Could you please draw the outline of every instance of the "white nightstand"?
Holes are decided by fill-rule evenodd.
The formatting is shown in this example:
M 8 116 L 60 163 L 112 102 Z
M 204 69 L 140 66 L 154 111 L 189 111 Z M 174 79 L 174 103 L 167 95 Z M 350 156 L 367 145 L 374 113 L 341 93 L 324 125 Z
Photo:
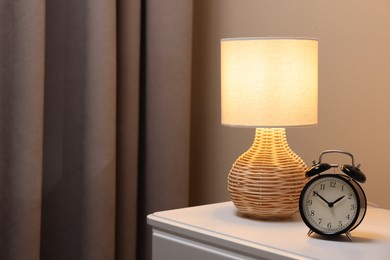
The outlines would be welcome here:
M 327 240 L 316 235 L 306 236 L 308 229 L 301 220 L 299 213 L 287 221 L 264 221 L 240 217 L 231 201 L 207 205 L 160 212 L 149 215 L 147 221 L 153 228 L 153 259 L 175 260 L 180 259 L 188 260 L 225 259 L 329 259 L 333 260 L 340 259 L 371 259 L 375 260 L 384 259 L 390 259 L 390 210 L 374 208 L 369 208 L 361 225 L 351 232 L 353 242 L 349 242 L 345 236 L 339 237 L 338 241 Z

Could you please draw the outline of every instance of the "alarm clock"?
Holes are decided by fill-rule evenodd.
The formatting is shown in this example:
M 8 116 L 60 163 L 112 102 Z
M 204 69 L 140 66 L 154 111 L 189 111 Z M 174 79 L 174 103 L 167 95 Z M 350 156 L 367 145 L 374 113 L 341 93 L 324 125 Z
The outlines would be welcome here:
M 354 159 L 352 154 L 341 150 L 326 150 L 320 154 L 318 164 L 313 160 L 313 165 L 306 173 L 306 178 L 311 178 L 306 184 L 300 194 L 299 207 L 300 214 L 303 221 L 309 228 L 308 236 L 314 232 L 323 236 L 332 236 L 344 234 L 351 240 L 350 231 L 356 228 L 362 221 L 365 215 L 367 207 L 367 202 L 365 194 L 362 188 L 357 182 L 363 183 L 367 180 L 364 174 L 354 163 Z M 352 165 L 346 164 L 340 167 L 341 173 L 330 173 L 326 171 L 332 168 L 338 168 L 337 164 L 322 163 L 322 158 L 324 154 L 335 153 L 347 155 L 352 159 Z

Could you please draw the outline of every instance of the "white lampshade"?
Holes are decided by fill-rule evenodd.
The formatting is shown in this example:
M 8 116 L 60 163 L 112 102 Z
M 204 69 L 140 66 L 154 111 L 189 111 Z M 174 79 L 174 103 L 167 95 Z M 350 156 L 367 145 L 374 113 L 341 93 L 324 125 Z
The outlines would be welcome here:
M 222 124 L 227 125 L 258 127 L 280 127 L 313 125 L 317 124 L 318 104 L 318 43 L 317 39 L 297 38 L 234 38 L 221 40 L 221 104 L 222 111 L 221 118 Z

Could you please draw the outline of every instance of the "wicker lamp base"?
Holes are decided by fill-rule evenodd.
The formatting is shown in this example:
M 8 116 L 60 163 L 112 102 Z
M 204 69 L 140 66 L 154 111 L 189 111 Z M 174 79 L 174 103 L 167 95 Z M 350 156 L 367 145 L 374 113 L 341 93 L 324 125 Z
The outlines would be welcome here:
M 254 141 L 250 149 L 240 156 L 233 165 L 228 177 L 228 189 L 231 199 L 240 213 L 246 216 L 251 217 L 265 219 L 283 219 L 289 217 L 298 211 L 298 205 L 300 193 L 306 181 L 305 174 L 307 168 L 303 160 L 298 157 L 290 148 L 287 143 L 286 138 L 285 129 L 281 128 L 257 128 Z

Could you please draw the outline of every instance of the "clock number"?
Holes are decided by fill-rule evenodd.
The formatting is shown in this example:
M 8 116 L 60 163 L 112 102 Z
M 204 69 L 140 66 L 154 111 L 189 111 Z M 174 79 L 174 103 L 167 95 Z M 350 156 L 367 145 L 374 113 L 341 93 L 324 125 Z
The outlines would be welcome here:
M 355 204 L 351 204 L 351 210 L 355 210 L 355 206 L 357 206 Z
M 330 221 L 327 225 L 328 228 L 331 228 L 332 226 L 331 222 Z
M 312 205 L 312 200 L 307 200 L 306 204 L 310 206 Z
M 320 190 L 325 190 L 325 184 L 321 184 L 320 186 Z
M 342 185 L 342 189 L 340 190 L 344 191 L 344 185 Z
M 338 224 L 339 227 L 342 227 L 342 221 L 339 221 Z
M 315 211 L 313 210 L 311 210 L 310 215 L 313 216 L 315 215 Z
M 349 213 L 346 217 L 349 221 L 350 218 L 350 215 Z
M 348 199 L 352 199 L 352 193 L 349 193 L 348 195 Z
M 336 186 L 336 181 L 330 181 L 330 186 L 331 188 L 335 188 Z
M 322 218 L 320 218 L 318 219 L 319 223 L 317 224 L 321 224 L 322 220 Z

